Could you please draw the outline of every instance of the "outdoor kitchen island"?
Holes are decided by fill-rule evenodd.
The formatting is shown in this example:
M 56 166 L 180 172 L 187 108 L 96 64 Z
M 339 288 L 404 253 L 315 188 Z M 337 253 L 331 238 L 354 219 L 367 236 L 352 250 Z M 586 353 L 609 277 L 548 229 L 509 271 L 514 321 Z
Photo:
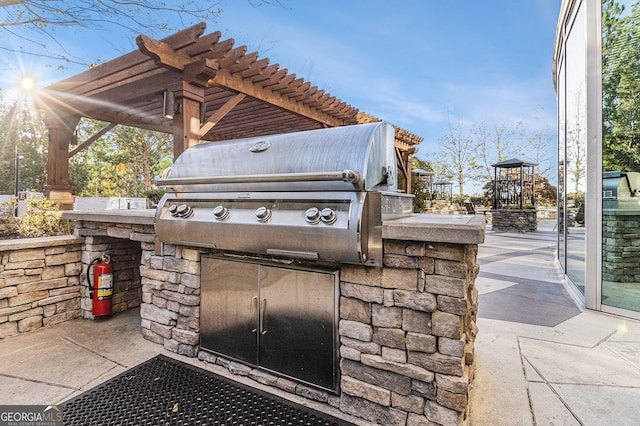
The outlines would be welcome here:
M 475 287 L 477 245 L 484 241 L 484 217 L 479 215 L 415 215 L 382 222 L 383 266 L 344 264 L 333 265 L 338 277 L 336 308 L 339 321 L 333 331 L 336 337 L 336 389 L 328 389 L 290 376 L 201 349 L 201 258 L 223 254 L 215 250 L 157 242 L 154 227 L 154 211 L 113 210 L 109 211 L 65 211 L 64 216 L 77 222 L 74 234 L 85 238 L 82 260 L 85 272 L 90 261 L 108 249 L 110 244 L 128 240 L 140 245 L 141 324 L 144 337 L 163 346 L 167 350 L 224 366 L 232 373 L 248 377 L 260 383 L 327 404 L 344 412 L 377 424 L 412 425 L 444 424 L 463 424 L 467 421 L 468 395 L 473 375 L 473 347 L 476 334 L 477 291 Z M 86 290 L 83 294 L 82 307 L 86 317 L 91 317 L 91 301 Z M 127 306 L 136 306 L 134 298 Z

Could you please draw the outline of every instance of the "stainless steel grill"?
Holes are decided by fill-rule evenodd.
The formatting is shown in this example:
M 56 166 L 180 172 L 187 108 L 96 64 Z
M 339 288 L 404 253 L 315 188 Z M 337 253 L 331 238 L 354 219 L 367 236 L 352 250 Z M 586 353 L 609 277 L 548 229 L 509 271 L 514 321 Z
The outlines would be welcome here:
M 393 128 L 389 123 L 374 123 L 203 144 L 187 149 L 175 162 L 168 175 L 156 181 L 167 190 L 156 211 L 156 232 L 161 242 L 272 256 L 373 265 L 382 265 L 381 225 L 383 220 L 407 215 L 412 213 L 412 196 L 398 193 Z
M 613 171 L 608 171 L 603 173 L 603 207 L 606 209 L 632 209 L 637 210 L 640 206 L 640 173 L 635 172 Z

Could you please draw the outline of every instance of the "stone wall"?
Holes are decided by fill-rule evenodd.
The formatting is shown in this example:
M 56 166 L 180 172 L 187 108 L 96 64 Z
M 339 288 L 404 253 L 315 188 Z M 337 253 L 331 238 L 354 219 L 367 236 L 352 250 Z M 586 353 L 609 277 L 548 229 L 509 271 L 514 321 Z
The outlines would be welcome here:
M 251 378 L 263 384 L 330 405 L 346 413 L 376 424 L 417 426 L 426 425 L 460 425 L 468 422 L 468 397 L 473 375 L 474 342 L 477 333 L 476 320 L 478 297 L 475 281 L 479 268 L 476 264 L 477 245 L 384 240 L 384 268 L 348 265 L 342 265 L 340 288 L 340 395 L 336 395 L 203 351 L 198 354 L 199 359 L 226 367 L 231 373 Z
M 199 346 L 200 330 L 200 252 L 186 247 L 164 244 L 161 253 L 143 251 L 143 260 L 141 268 L 142 284 L 142 299 L 141 312 L 143 336 L 147 339 L 162 345 L 168 350 L 184 355 L 193 357 L 197 355 Z
M 492 230 L 497 231 L 528 232 L 533 232 L 537 231 L 537 213 L 535 209 L 491 209 L 492 219 Z
M 92 300 L 87 284 L 87 270 L 91 261 L 105 254 L 111 255 L 114 288 L 112 298 L 112 312 L 116 313 L 139 306 L 142 300 L 141 265 L 143 257 L 149 257 L 155 248 L 155 233 L 153 227 L 137 224 L 114 224 L 95 222 L 81 221 L 76 225 L 75 234 L 85 237 L 85 243 L 82 248 L 82 271 L 80 278 L 82 285 L 82 299 L 81 304 L 83 318 L 93 319 L 92 310 Z M 92 272 L 89 278 L 93 280 Z
M 168 350 L 223 366 L 234 374 L 248 377 L 262 384 L 313 400 L 376 424 L 417 426 L 422 425 L 460 425 L 468 422 L 468 395 L 473 375 L 473 350 L 476 333 L 477 292 L 475 288 L 477 245 L 484 239 L 484 217 L 471 215 L 452 216 L 415 215 L 406 222 L 396 221 L 390 232 L 383 224 L 384 250 L 384 268 L 342 264 L 340 272 L 339 329 L 340 349 L 340 390 L 338 394 L 270 373 L 199 349 L 200 327 L 200 249 L 166 244 L 156 244 L 152 226 L 123 224 L 114 225 L 82 222 L 78 233 L 87 237 L 83 259 L 85 264 L 102 249 L 103 237 L 129 239 L 140 242 L 141 320 L 143 336 Z M 394 236 L 384 238 L 385 232 Z
M 640 227 L 640 214 L 620 214 L 620 211 L 614 209 L 603 212 L 603 251 L 605 258 L 602 263 L 603 273 L 602 279 L 605 281 L 615 282 L 636 283 L 640 282 L 640 265 L 638 261 L 638 257 L 640 253 L 639 231 Z
M 61 236 L 0 241 L 0 338 L 34 330 L 44 326 L 55 324 L 81 316 L 80 301 L 81 286 L 79 280 L 83 239 L 71 236 Z
M 384 247 L 384 268 L 345 266 L 341 272 L 340 330 L 341 350 L 341 387 L 340 410 L 378 424 L 398 425 L 461 424 L 466 420 L 468 405 L 468 394 L 472 377 L 473 349 L 477 329 L 475 325 L 478 295 L 474 283 L 478 270 L 476 263 L 477 246 L 407 241 L 386 241 Z

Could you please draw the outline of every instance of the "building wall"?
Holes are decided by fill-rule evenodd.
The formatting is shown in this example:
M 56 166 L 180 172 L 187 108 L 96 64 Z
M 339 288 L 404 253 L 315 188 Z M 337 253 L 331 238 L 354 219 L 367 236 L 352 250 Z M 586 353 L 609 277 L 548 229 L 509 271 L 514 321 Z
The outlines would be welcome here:
M 640 245 L 640 225 L 617 207 L 605 206 L 602 196 L 604 172 L 622 171 L 633 172 L 640 171 L 640 149 L 632 142 L 638 125 L 637 108 L 628 108 L 635 100 L 635 88 L 640 82 L 636 69 L 640 64 L 640 38 L 636 34 L 640 21 L 631 15 L 632 8 L 638 8 L 638 1 L 617 1 L 626 8 L 619 18 L 625 18 L 625 24 L 614 27 L 616 9 L 602 10 L 612 4 L 601 0 L 563 0 L 557 28 L 554 58 L 554 79 L 558 101 L 559 211 L 559 226 L 558 259 L 569 281 L 587 308 L 633 317 L 640 319 L 640 282 L 619 253 L 624 246 L 629 254 L 636 245 Z M 626 27 L 636 29 L 621 43 L 615 41 L 616 34 L 623 34 Z M 574 217 L 584 199 L 584 223 L 578 223 Z M 574 172 L 579 159 L 584 167 L 582 176 L 578 178 Z M 639 205 L 637 196 L 623 202 Z M 606 34 L 606 29 L 615 27 L 613 34 Z

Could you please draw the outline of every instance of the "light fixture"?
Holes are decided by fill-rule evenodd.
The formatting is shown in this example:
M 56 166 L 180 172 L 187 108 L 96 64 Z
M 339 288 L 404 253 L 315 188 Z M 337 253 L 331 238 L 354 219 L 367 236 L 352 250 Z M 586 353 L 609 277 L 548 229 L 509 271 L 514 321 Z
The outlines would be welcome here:
M 169 91 L 170 90 L 165 90 L 163 94 L 163 117 L 169 119 L 173 119 L 174 115 L 176 111 L 175 98 L 173 92 Z
M 18 200 L 19 196 L 20 170 L 20 160 L 24 159 L 24 156 L 18 154 L 18 150 L 16 145 L 15 152 L 15 193 L 16 201 Z M 14 214 L 15 217 L 19 216 L 18 215 L 18 208 L 17 203 Z
M 199 109 L 200 115 L 200 122 L 201 124 L 204 123 L 206 116 L 206 102 L 201 102 L 200 105 Z

